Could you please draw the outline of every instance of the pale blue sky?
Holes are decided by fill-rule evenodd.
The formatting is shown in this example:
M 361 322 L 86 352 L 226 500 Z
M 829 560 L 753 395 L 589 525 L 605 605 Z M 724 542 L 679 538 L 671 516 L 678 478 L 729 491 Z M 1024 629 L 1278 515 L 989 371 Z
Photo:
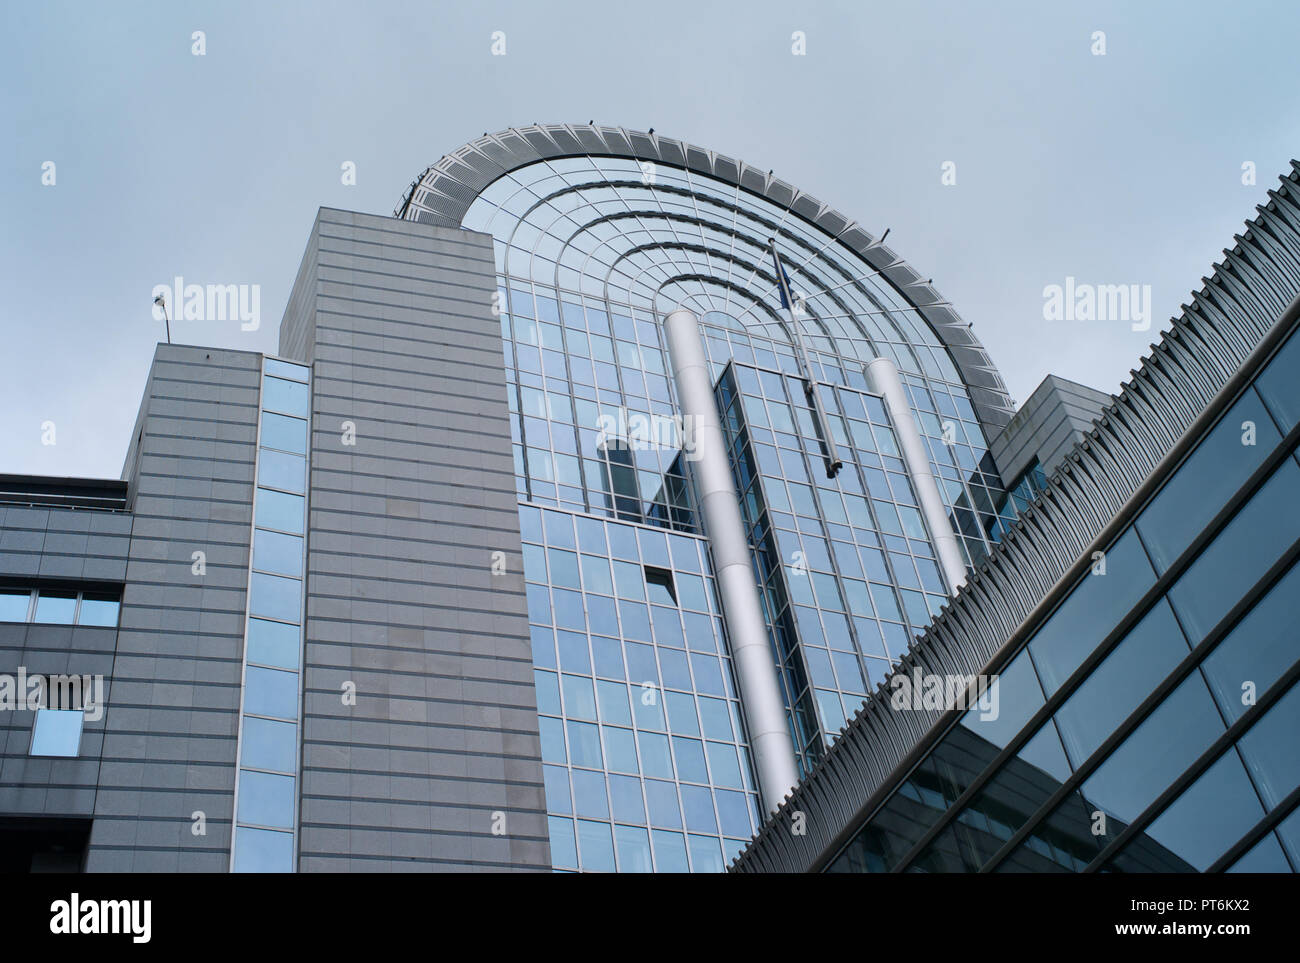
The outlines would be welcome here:
M 245 334 L 236 322 L 178 323 L 175 341 L 273 352 L 278 322 L 318 206 L 388 214 L 411 179 L 438 157 L 486 131 L 535 122 L 596 122 L 658 131 L 768 168 L 879 232 L 971 321 L 1020 402 L 1049 371 L 1113 392 L 1299 149 L 1300 103 L 1293 95 L 1300 8 L 1286 2 L 968 3 L 577 2 L 469 3 L 11 3 L 0 17 L 0 326 L 0 471 L 117 477 L 161 325 L 150 314 L 150 290 L 179 274 L 193 282 L 260 284 L 263 327 Z M 1044 322 L 1042 289 L 1069 276 L 1095 284 L 1151 284 L 1155 325 L 1143 334 L 1120 322 Z M 340 184 L 340 164 L 350 160 L 359 168 L 356 187 Z M 490 55 L 494 30 L 507 33 L 507 57 Z M 789 53 L 794 30 L 807 35 L 807 56 Z M 194 30 L 206 31 L 206 56 L 190 54 Z M 1257 164 L 1258 184 L 1242 186 L 1242 162 Z M 1106 32 L 1107 55 L 1092 56 L 1090 36 Z M 41 186 L 44 161 L 57 164 L 57 185 Z M 41 445 L 43 421 L 56 422 L 56 445 Z M 943 162 L 956 163 L 957 185 L 941 185 Z

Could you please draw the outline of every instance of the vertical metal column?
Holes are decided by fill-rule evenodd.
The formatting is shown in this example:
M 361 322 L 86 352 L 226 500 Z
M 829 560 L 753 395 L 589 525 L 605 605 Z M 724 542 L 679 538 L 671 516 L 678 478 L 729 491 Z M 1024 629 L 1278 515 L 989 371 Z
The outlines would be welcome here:
M 917 495 L 919 506 L 933 540 L 940 567 L 948 584 L 950 595 L 966 580 L 966 565 L 932 471 L 929 459 L 896 366 L 892 360 L 880 356 L 866 365 L 866 378 L 871 391 L 882 395 L 896 434 L 904 463 Z
M 714 564 L 718 592 L 724 611 L 732 655 L 746 719 L 764 810 L 775 810 L 798 781 L 795 752 L 750 557 L 750 551 L 722 430 L 712 381 L 696 316 L 687 309 L 676 309 L 665 319 L 665 330 L 677 396 L 686 427 L 683 442 L 694 446 L 687 452 Z

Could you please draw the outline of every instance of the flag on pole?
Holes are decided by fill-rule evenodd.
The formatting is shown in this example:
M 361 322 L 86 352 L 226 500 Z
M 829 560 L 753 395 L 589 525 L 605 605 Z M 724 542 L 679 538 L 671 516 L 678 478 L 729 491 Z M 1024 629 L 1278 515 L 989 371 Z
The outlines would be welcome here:
M 782 307 L 787 310 L 791 310 L 793 303 L 790 281 L 781 263 L 776 248 L 774 239 L 768 239 L 771 247 Z

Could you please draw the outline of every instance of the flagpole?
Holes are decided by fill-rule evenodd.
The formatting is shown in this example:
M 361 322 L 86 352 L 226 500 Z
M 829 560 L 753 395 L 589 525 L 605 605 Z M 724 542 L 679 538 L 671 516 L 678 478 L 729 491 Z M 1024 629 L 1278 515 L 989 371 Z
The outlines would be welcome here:
M 802 337 L 801 326 L 795 314 L 793 297 L 788 284 L 788 279 L 781 265 L 774 238 L 768 238 L 782 303 L 788 315 L 791 337 L 804 386 L 805 395 L 813 411 L 815 423 L 822 445 L 827 477 L 832 480 L 843 467 L 818 388 L 813 368 Z

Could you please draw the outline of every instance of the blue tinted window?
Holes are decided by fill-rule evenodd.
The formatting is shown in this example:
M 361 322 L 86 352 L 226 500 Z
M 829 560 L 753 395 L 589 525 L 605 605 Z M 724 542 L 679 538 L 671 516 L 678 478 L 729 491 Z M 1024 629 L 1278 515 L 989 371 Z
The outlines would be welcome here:
M 120 602 L 116 597 L 105 595 L 97 595 L 83 594 L 77 616 L 78 624 L 100 626 L 116 626 L 118 622 L 120 609 Z
M 641 783 L 639 779 L 633 777 L 611 774 L 609 778 L 610 799 L 613 818 L 617 821 L 640 823 L 647 821 L 642 800 Z
M 247 661 L 288 669 L 297 669 L 301 644 L 300 627 L 293 625 L 253 618 L 248 621 L 247 638 Z
M 619 725 L 632 726 L 632 721 L 628 698 L 628 690 L 626 685 L 620 682 L 598 681 L 597 685 L 600 717 L 603 722 Z
M 1135 533 L 1129 530 L 1105 554 L 1105 575 L 1098 566 L 1084 576 L 1068 597 L 1037 632 L 1028 646 L 1048 697 L 1056 691 L 1154 583 L 1155 575 Z
M 547 539 L 550 546 L 572 549 L 576 547 L 575 545 L 572 516 L 560 512 L 547 511 L 543 512 Z
M 308 380 L 310 368 L 306 366 L 283 361 L 267 357 L 264 361 L 264 370 L 267 375 L 305 382 Z
M 561 683 L 566 713 L 570 718 L 597 719 L 596 706 L 592 682 L 589 678 L 564 674 Z
M 635 773 L 639 771 L 633 730 L 602 726 L 606 752 L 606 765 L 612 771 Z
M 1088 677 L 1057 712 L 1055 718 L 1070 759 L 1077 766 L 1097 749 L 1114 730 L 1151 692 L 1189 652 L 1175 618 L 1166 601 L 1161 600 Z
M 306 461 L 304 456 L 263 449 L 258 453 L 258 485 L 281 489 L 301 494 L 305 493 Z
M 303 534 L 305 499 L 300 495 L 288 494 L 259 487 L 256 496 L 256 523 L 258 527 L 280 530 L 297 534 Z
M 549 811 L 557 813 L 568 814 L 572 813 L 572 805 L 569 781 L 569 770 L 565 767 L 546 764 L 543 768 L 546 804 Z
M 306 384 L 272 377 L 266 377 L 263 384 L 262 408 L 305 418 L 310 414 L 310 401 L 309 390 Z
M 688 842 L 693 870 L 698 873 L 718 873 L 723 871 L 724 867 L 719 842 L 716 838 L 694 835 L 689 835 Z
M 240 822 L 272 827 L 291 829 L 293 825 L 293 818 L 295 802 L 295 780 L 293 776 L 278 775 L 242 769 L 239 775 L 238 801 L 238 818 Z
M 1234 722 L 1295 662 L 1295 599 L 1300 597 L 1300 566 L 1293 566 L 1288 572 L 1204 660 L 1202 667 L 1214 696 L 1230 722 Z
M 1148 827 L 1145 835 L 1202 873 L 1263 816 L 1263 811 L 1235 751 L 1230 749 L 1190 786 Z M 1140 843 L 1130 845 L 1116 862 L 1125 869 L 1125 857 L 1135 861 L 1141 859 L 1135 852 Z M 1140 863 L 1134 869 L 1148 868 Z
M 597 725 L 581 722 L 567 722 L 568 739 L 574 765 L 596 768 L 602 768 L 602 758 Z
M 249 613 L 253 615 L 295 622 L 300 619 L 302 584 L 300 580 L 254 572 L 250 577 Z
M 1294 686 L 1276 703 L 1241 738 L 1238 744 L 1251 776 L 1264 801 L 1271 810 L 1300 785 L 1300 708 L 1300 687 Z
M 753 831 L 745 795 L 741 793 L 718 790 L 715 794 L 721 829 L 724 835 L 748 839 Z
M 964 714 L 961 724 L 975 732 L 983 739 L 1000 748 L 1005 747 L 1045 702 L 1028 653 L 1022 652 L 991 680 L 985 693 L 981 698 L 984 708 L 974 707 Z
M 673 779 L 673 771 L 667 738 L 660 734 L 641 731 L 637 735 L 637 740 L 640 750 L 641 770 L 644 775 L 666 779 Z
M 238 827 L 235 832 L 233 872 L 268 873 L 287 873 L 293 871 L 294 850 L 292 833 L 242 827 Z
M 574 809 L 576 815 L 602 819 L 610 817 L 605 785 L 605 777 L 603 773 L 577 769 L 572 771 L 573 785 Z
M 1131 822 L 1224 731 L 1223 723 L 1199 673 L 1194 673 L 1172 692 L 1083 784 L 1084 794 L 1090 802 L 1125 823 Z
M 652 831 L 653 848 L 657 871 L 661 873 L 688 873 L 690 869 L 687 859 L 684 836 L 680 833 L 657 829 Z
M 615 831 L 618 854 L 619 870 L 623 872 L 647 873 L 652 871 L 648 832 L 643 828 L 627 826 L 616 826 Z
M 578 862 L 573 820 L 550 816 L 548 820 L 548 833 L 550 842 L 552 862 L 557 867 L 578 868 Z
M 559 647 L 559 659 L 560 667 L 567 671 L 586 674 L 591 672 L 587 636 L 580 633 L 562 631 L 558 633 Z
M 260 440 L 261 446 L 304 455 L 307 447 L 307 420 L 271 413 L 265 411 L 262 415 L 262 426 Z
M 73 624 L 77 601 L 77 592 L 39 590 L 34 621 L 43 624 Z
M 297 727 L 294 723 L 274 721 L 250 716 L 243 719 L 241 764 L 260 769 L 268 769 L 286 772 L 295 772 L 297 767 Z
M 674 756 L 677 764 L 677 771 L 680 779 L 695 782 L 708 783 L 708 775 L 702 743 L 699 740 L 673 736 L 672 740 Z
M 687 830 L 699 832 L 717 832 L 717 827 L 713 806 L 712 793 L 706 788 L 697 786 L 683 785 L 680 789 Z
M 1227 871 L 1231 873 L 1288 873 L 1293 872 L 1274 833 L 1268 833 L 1249 851 L 1235 862 Z
M 36 710 L 32 740 L 28 754 L 35 756 L 73 757 L 78 756 L 84 718 L 83 710 L 41 708 Z
M 567 761 L 563 724 L 560 719 L 544 717 L 539 717 L 539 730 L 543 761 L 553 763 L 563 763 Z
M 645 781 L 646 798 L 649 811 L 649 820 L 652 825 L 673 828 L 681 828 L 681 815 L 676 786 L 672 783 L 650 779 Z
M 534 672 L 537 707 L 539 713 L 555 715 L 562 715 L 558 681 L 556 673 L 536 670 Z
M 1300 338 L 1293 333 L 1287 342 L 1268 364 L 1255 383 L 1255 387 L 1285 431 L 1289 431 L 1300 419 L 1300 380 L 1295 376 L 1300 367 Z
M 244 696 L 244 712 L 296 720 L 298 707 L 298 674 L 253 666 L 248 666 L 246 670 Z
M 1300 468 L 1290 459 L 1281 464 L 1271 477 L 1210 544 L 1171 589 L 1169 596 L 1193 645 L 1200 641 L 1209 631 L 1300 535 L 1300 511 L 1295 510 L 1300 498 Z
M 286 576 L 301 577 L 303 562 L 303 538 L 298 536 L 258 530 L 254 535 L 254 568 Z
M 578 842 L 582 868 L 587 871 L 614 872 L 616 868 L 610 827 L 608 823 L 587 821 L 579 819 L 577 823 Z
M 1136 524 L 1158 570 L 1163 572 L 1187 547 L 1276 446 L 1280 437 L 1254 390 L 1249 388 L 1200 443 L 1141 514 Z M 1256 425 L 1255 445 L 1243 445 L 1243 425 L 1248 420 Z
M 26 622 L 28 615 L 28 611 L 30 606 L 31 592 L 27 590 L 0 590 L 0 622 Z

